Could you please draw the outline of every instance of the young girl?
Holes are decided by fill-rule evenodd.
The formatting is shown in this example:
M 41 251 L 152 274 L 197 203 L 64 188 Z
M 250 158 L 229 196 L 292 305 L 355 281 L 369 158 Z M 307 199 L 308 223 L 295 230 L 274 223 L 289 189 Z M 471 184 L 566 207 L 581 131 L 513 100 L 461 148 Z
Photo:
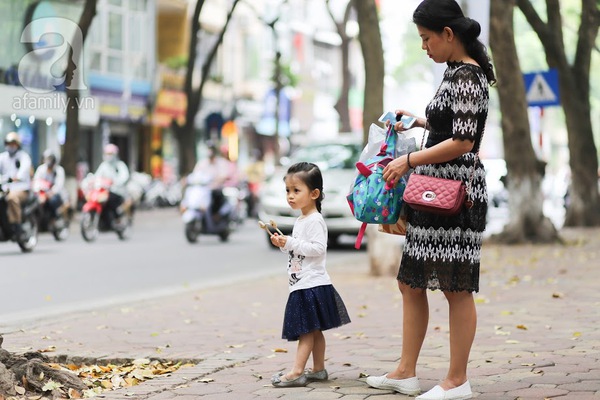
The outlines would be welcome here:
M 287 303 L 284 318 L 282 338 L 291 341 L 299 340 L 297 352 L 293 368 L 288 372 L 277 373 L 271 378 L 274 387 L 298 387 L 305 386 L 311 381 L 329 379 L 324 365 L 326 344 L 322 331 L 341 326 L 350 322 L 344 303 L 332 284 L 326 269 L 327 227 L 320 212 L 323 195 L 323 180 L 320 170 L 314 163 L 301 162 L 290 166 L 284 179 L 287 195 L 287 202 L 293 210 L 301 210 L 301 216 L 296 220 L 291 237 L 275 234 L 271 235 L 271 242 L 289 255 L 288 268 L 290 293 Z M 313 360 L 313 369 L 305 371 L 306 364 L 311 353 Z

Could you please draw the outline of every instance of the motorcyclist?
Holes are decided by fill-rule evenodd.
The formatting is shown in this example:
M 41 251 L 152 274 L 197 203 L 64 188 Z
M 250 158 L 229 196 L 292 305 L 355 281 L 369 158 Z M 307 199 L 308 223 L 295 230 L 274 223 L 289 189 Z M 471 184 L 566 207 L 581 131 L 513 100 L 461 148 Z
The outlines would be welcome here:
M 195 173 L 200 171 L 208 174 L 211 176 L 211 189 L 216 190 L 222 189 L 229 176 L 229 161 L 222 157 L 221 156 L 217 148 L 214 144 L 209 144 L 208 149 L 208 157 L 200 160 L 196 163 L 193 173 Z
M 226 145 L 222 145 L 220 149 L 222 157 L 226 162 L 227 166 L 227 177 L 225 180 L 223 185 L 226 187 L 238 187 L 240 182 L 240 178 L 238 170 L 237 163 L 231 160 L 229 153 L 229 149 Z
M 229 177 L 229 161 L 222 157 L 217 146 L 212 143 L 208 145 L 208 157 L 198 161 L 191 176 L 200 174 L 205 177 L 210 181 L 209 185 L 212 190 L 209 209 L 212 221 L 221 217 L 221 214 L 226 214 L 228 210 L 226 208 L 226 200 L 223 194 L 223 188 Z
M 9 191 L 6 197 L 7 205 L 7 217 L 16 238 L 21 234 L 21 205 L 27 200 L 31 186 L 31 172 L 32 164 L 30 156 L 21 148 L 21 139 L 18 133 L 14 132 L 9 132 L 4 139 L 5 151 L 0 154 L 0 175 L 3 181 L 10 182 L 5 186 Z
M 94 175 L 96 179 L 110 179 L 112 184 L 109 190 L 109 197 L 106 204 L 106 211 L 113 212 L 116 217 L 117 221 L 122 217 L 124 211 L 122 206 L 127 195 L 127 190 L 126 185 L 130 175 L 127 165 L 118 157 L 119 149 L 115 144 L 108 144 L 104 146 L 103 161 L 99 166 Z
M 58 164 L 58 156 L 50 149 L 46 149 L 43 154 L 43 163 L 39 165 L 34 174 L 34 182 L 38 180 L 44 180 L 50 183 L 51 186 L 48 192 L 48 201 L 47 203 L 52 216 L 56 218 L 60 216 L 60 209 L 66 198 L 66 194 L 64 185 L 65 181 L 65 172 L 63 167 Z

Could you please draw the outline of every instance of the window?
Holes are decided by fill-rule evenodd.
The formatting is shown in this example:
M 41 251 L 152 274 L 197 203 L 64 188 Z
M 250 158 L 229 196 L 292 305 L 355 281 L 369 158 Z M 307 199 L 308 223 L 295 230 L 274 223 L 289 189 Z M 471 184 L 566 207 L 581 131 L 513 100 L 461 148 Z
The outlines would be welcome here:
M 148 6 L 148 0 L 107 0 L 103 7 L 99 7 L 98 13 L 91 28 L 88 48 L 89 66 L 94 71 L 109 75 L 126 76 L 136 79 L 150 80 L 150 71 L 152 64 L 149 59 L 154 53 L 154 25 L 150 20 L 154 15 L 152 10 L 145 10 Z

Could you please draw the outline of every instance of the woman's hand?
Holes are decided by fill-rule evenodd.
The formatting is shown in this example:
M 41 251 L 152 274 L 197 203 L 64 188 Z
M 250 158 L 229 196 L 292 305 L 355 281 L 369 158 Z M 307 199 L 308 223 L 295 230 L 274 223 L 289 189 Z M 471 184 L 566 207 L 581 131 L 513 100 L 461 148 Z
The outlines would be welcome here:
M 410 116 L 416 118 L 417 118 L 415 115 L 408 111 L 400 109 L 395 110 L 396 119 L 398 119 L 402 116 Z M 404 126 L 404 124 L 400 121 L 398 121 L 394 123 L 394 130 L 397 132 L 401 132 L 407 130 Z M 387 123 L 386 126 L 387 128 Z
M 393 186 L 395 186 L 403 175 L 405 175 L 409 170 L 407 159 L 407 155 L 403 155 L 391 161 L 384 169 L 383 172 L 383 179 L 388 183 Z

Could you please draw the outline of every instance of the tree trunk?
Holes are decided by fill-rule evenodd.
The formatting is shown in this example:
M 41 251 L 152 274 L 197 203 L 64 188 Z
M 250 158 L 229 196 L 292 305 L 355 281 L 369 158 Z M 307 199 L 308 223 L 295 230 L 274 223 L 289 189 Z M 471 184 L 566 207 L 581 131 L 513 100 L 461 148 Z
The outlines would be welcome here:
M 79 89 L 70 89 L 68 84 L 66 91 L 67 100 L 66 119 L 66 136 L 61 159 L 61 163 L 65 171 L 66 176 L 72 178 L 76 177 L 76 167 L 79 150 Z M 85 42 L 90 26 L 96 14 L 97 0 L 86 0 L 78 25 L 82 35 L 82 46 Z M 72 60 L 71 56 L 74 52 L 71 48 L 68 66 L 65 72 L 65 77 L 72 77 L 77 66 L 75 62 L 79 62 L 83 60 Z M 70 43 L 77 43 L 73 39 Z
M 1 348 L 0 349 L 0 398 L 4 399 L 3 394 L 11 396 L 17 395 L 17 390 L 27 391 L 28 398 L 39 398 L 39 394 L 43 393 L 48 394 L 43 389 L 46 384 L 50 381 L 63 385 L 63 388 L 53 389 L 52 398 L 83 398 L 83 391 L 88 388 L 79 377 L 73 373 L 56 369 L 49 365 L 49 359 L 43 353 L 37 352 L 28 352 L 21 355 L 13 354 Z M 4 337 L 0 336 L 0 348 Z
M 592 130 L 590 95 L 590 75 L 591 53 L 594 49 L 600 23 L 600 11 L 597 0 L 582 0 L 582 17 L 578 32 L 578 40 L 573 65 L 569 65 L 564 46 L 560 9 L 558 0 L 546 0 L 547 22 L 543 21 L 528 0 L 517 0 L 517 4 L 538 36 L 545 50 L 548 66 L 558 69 L 560 98 L 565 114 L 569 146 L 571 175 L 570 198 L 564 226 L 600 226 L 600 199 L 598 189 L 598 158 Z
M 359 35 L 365 68 L 364 106 L 363 111 L 363 142 L 367 143 L 370 124 L 377 121 L 382 112 L 383 108 L 384 74 L 384 60 L 382 43 L 376 6 L 375 2 L 371 0 L 352 0 L 358 15 Z
M 505 2 L 491 1 L 490 36 L 490 45 L 493 52 L 498 84 L 501 114 L 508 117 L 502 118 L 502 124 L 504 151 L 508 174 L 506 182 L 509 194 L 509 221 L 502 233 L 495 237 L 499 241 L 507 243 L 538 242 L 543 243 L 558 241 L 558 233 L 550 220 L 543 215 L 543 196 L 541 190 L 541 183 L 545 165 L 537 159 L 532 145 L 527 110 L 526 95 L 514 39 L 513 18 L 515 0 L 506 0 Z
M 202 103 L 202 91 L 207 80 L 210 68 L 216 56 L 217 51 L 222 42 L 225 33 L 239 0 L 234 0 L 228 13 L 226 21 L 216 41 L 205 59 L 201 68 L 201 78 L 199 87 L 195 89 L 192 84 L 196 63 L 198 39 L 198 34 L 201 28 L 199 19 L 201 10 L 204 4 L 204 0 L 197 0 L 192 18 L 189 51 L 184 87 L 184 91 L 187 99 L 187 103 L 185 123 L 180 127 L 174 120 L 172 126 L 179 144 L 179 154 L 180 158 L 179 169 L 180 175 L 185 175 L 192 171 L 195 165 L 197 159 L 196 150 L 196 138 L 195 119 Z
M 351 83 L 351 74 L 349 68 L 349 56 L 351 39 L 346 33 L 346 26 L 349 20 L 352 7 L 352 3 L 350 0 L 347 4 L 342 22 L 337 22 L 329 6 L 329 0 L 327 0 L 327 9 L 330 16 L 336 27 L 337 32 L 341 39 L 341 63 L 342 83 L 339 97 L 334 107 L 340 118 L 340 132 L 350 132 L 351 130 L 349 106 L 349 94 Z

